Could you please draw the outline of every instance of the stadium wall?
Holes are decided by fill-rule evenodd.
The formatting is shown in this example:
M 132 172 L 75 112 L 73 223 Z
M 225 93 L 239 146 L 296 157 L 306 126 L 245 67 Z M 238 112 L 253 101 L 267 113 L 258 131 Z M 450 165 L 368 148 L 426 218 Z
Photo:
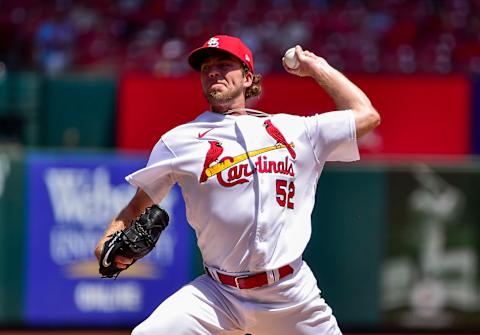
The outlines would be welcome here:
M 382 125 L 360 142 L 362 154 L 373 155 L 405 156 L 412 155 L 465 155 L 471 153 L 471 121 L 472 117 L 471 84 L 464 76 L 352 76 L 353 80 L 365 91 L 382 115 Z M 162 134 L 177 125 L 192 120 L 199 114 L 207 109 L 197 77 L 177 79 L 157 78 L 135 75 L 123 76 L 120 82 L 117 133 L 117 147 L 124 149 L 151 149 Z M 264 91 L 260 99 L 250 100 L 250 107 L 273 113 L 291 113 L 305 116 L 333 110 L 334 106 L 332 101 L 318 86 L 313 80 L 283 76 L 273 76 L 264 77 Z

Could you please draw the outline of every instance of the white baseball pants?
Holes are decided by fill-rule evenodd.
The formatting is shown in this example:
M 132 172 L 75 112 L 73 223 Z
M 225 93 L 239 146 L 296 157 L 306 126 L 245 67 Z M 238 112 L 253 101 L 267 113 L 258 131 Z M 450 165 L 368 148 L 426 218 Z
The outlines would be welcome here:
M 222 284 L 204 274 L 182 288 L 163 302 L 151 315 L 133 330 L 132 335 L 153 335 L 164 334 L 187 335 L 209 335 L 213 334 L 242 335 L 249 333 L 253 335 L 342 335 L 331 309 L 320 296 L 315 277 L 306 263 L 299 259 L 293 266 L 296 272 L 271 285 L 258 288 L 242 290 Z

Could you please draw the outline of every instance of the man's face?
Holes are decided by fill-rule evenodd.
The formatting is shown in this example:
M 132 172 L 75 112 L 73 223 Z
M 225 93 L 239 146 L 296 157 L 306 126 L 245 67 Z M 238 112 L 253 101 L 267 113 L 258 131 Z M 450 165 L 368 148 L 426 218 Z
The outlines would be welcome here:
M 201 81 L 203 92 L 210 105 L 215 106 L 221 104 L 225 104 L 235 100 L 242 96 L 245 88 L 251 85 L 250 75 L 244 75 L 243 65 L 239 60 L 234 57 L 227 54 L 218 54 L 206 58 L 201 67 Z

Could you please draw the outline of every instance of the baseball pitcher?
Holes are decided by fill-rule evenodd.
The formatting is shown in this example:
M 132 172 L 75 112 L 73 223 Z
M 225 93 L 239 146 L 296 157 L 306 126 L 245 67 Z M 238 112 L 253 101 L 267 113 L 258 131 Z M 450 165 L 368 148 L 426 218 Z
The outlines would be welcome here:
M 106 242 L 126 229 L 148 207 L 160 203 L 175 183 L 180 185 L 186 205 L 188 222 L 195 229 L 206 272 L 169 297 L 144 321 L 133 330 L 134 335 L 172 334 L 181 335 L 199 334 L 308 335 L 337 335 L 341 333 L 331 309 L 322 297 L 313 273 L 301 256 L 311 236 L 311 217 L 318 179 L 326 161 L 354 161 L 360 159 L 356 140 L 380 124 L 380 118 L 367 96 L 354 84 L 322 58 L 298 46 L 294 47 L 295 68 L 289 68 L 283 58 L 284 69 L 290 74 L 314 79 L 335 102 L 337 111 L 307 117 L 285 114 L 268 114 L 246 108 L 246 99 L 261 94 L 261 76 L 255 73 L 252 53 L 239 38 L 219 34 L 189 54 L 188 63 L 199 72 L 203 93 L 211 109 L 199 115 L 195 120 L 172 129 L 162 136 L 153 149 L 146 167 L 125 178 L 139 189 L 130 202 L 113 221 L 98 244 L 96 254 L 100 262 L 105 261 Z M 109 259 L 120 272 L 137 259 L 120 253 Z

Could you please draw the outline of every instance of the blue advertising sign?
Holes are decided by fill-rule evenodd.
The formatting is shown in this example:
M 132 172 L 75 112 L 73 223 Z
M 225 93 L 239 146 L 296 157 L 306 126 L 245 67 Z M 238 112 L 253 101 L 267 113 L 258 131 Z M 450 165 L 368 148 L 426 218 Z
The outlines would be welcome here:
M 150 254 L 122 273 L 116 280 L 99 278 L 97 260 L 93 254 L 95 246 L 110 221 L 133 196 L 135 189 L 123 179 L 126 175 L 144 166 L 147 158 L 136 156 L 120 156 L 112 154 L 51 154 L 31 153 L 27 159 L 28 181 L 28 231 L 27 270 L 24 320 L 30 326 L 78 326 L 89 327 L 102 326 L 129 327 L 141 321 L 151 313 L 158 304 L 190 280 L 193 230 L 186 223 L 185 206 L 179 189 L 175 186 L 161 205 L 170 213 L 170 224 L 161 236 L 156 247 Z

